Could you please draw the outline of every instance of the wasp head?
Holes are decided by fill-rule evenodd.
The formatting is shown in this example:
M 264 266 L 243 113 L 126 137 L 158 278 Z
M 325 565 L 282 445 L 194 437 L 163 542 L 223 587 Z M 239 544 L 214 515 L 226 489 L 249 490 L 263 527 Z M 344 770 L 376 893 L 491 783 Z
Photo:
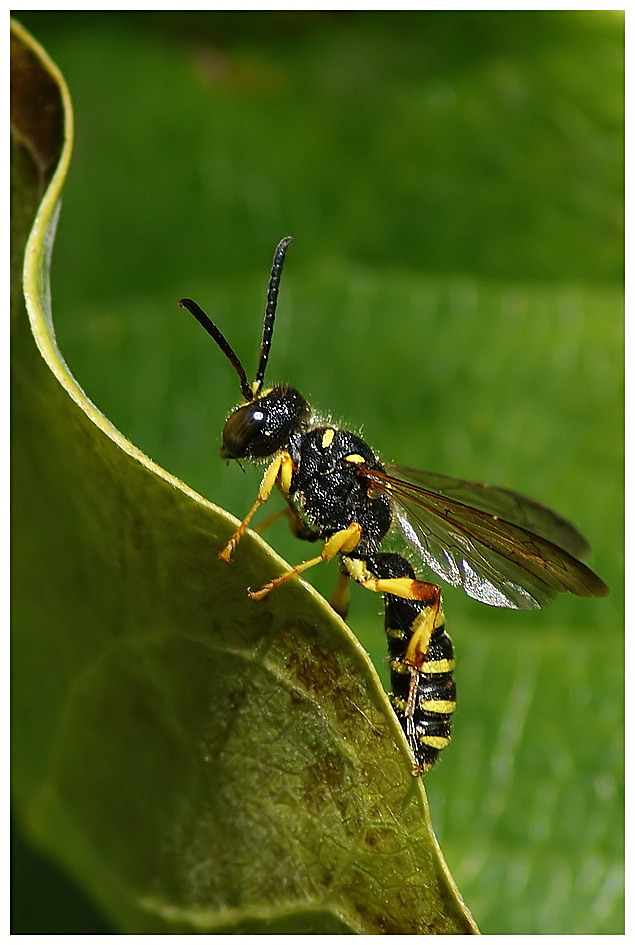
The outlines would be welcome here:
M 220 454 L 223 459 L 256 459 L 270 456 L 278 450 L 289 446 L 296 432 L 300 433 L 310 415 L 310 409 L 306 400 L 296 389 L 283 385 L 278 385 L 265 392 L 255 400 L 236 408 L 227 419 L 223 430 Z

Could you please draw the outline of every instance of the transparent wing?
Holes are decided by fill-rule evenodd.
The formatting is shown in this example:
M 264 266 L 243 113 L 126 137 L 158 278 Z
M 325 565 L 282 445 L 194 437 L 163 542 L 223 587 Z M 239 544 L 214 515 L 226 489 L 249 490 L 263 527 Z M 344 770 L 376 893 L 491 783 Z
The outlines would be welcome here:
M 605 596 L 609 590 L 597 575 L 572 555 L 571 548 L 580 553 L 588 549 L 587 543 L 572 525 L 550 510 L 513 492 L 401 467 L 389 467 L 387 472 L 360 467 L 360 473 L 377 488 L 390 494 L 396 507 L 398 522 L 408 543 L 440 578 L 455 586 L 461 586 L 467 595 L 487 604 L 517 609 L 537 609 L 555 598 L 558 592 L 568 591 L 579 596 Z M 425 488 L 423 482 L 444 488 Z M 554 537 L 569 548 L 556 544 Z
M 452 498 L 461 503 L 492 514 L 547 539 L 577 558 L 584 558 L 591 552 L 588 542 L 573 524 L 551 509 L 530 498 L 508 489 L 417 469 L 385 463 L 388 473 L 394 477 L 420 486 L 424 489 Z

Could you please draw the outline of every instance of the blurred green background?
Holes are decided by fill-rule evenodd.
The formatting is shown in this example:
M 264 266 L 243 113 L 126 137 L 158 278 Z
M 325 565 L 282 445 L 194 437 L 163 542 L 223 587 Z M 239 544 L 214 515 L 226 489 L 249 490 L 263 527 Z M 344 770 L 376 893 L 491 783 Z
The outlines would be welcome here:
M 239 397 L 235 374 L 211 341 L 175 303 L 185 294 L 197 300 L 222 327 L 250 374 L 255 370 L 267 278 L 275 244 L 283 235 L 295 236 L 287 258 L 268 380 L 291 381 L 318 408 L 360 431 L 387 460 L 515 487 L 573 518 L 593 543 L 592 565 L 613 589 L 606 602 L 564 598 L 537 615 L 492 610 L 444 589 L 446 616 L 456 646 L 459 698 L 454 741 L 426 784 L 437 836 L 458 886 L 483 933 L 618 933 L 623 931 L 623 298 L 623 17 L 617 12 L 31 13 L 17 15 L 60 67 L 70 87 L 76 115 L 76 142 L 53 259 L 53 300 L 58 341 L 69 366 L 92 400 L 138 447 L 211 500 L 242 516 L 252 502 L 260 470 L 225 466 L 216 458 L 222 422 Z M 104 931 L 98 915 L 18 838 L 14 870 L 14 932 Z M 354 596 L 350 622 L 385 677 L 381 601 L 361 591 Z M 306 554 L 280 524 L 267 537 L 292 562 Z M 328 596 L 336 574 L 327 567 L 311 572 L 311 581 Z

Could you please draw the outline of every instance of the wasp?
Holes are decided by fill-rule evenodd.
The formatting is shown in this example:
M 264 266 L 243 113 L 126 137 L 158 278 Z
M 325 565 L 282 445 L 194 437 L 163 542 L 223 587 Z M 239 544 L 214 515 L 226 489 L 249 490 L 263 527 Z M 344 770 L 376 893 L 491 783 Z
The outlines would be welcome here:
M 340 615 L 347 616 L 350 580 L 384 596 L 392 691 L 391 702 L 412 753 L 414 776 L 428 772 L 449 740 L 456 699 L 453 644 L 446 632 L 440 586 L 418 578 L 410 562 L 400 554 L 380 550 L 384 539 L 393 528 L 400 531 L 413 554 L 443 581 L 462 588 L 468 596 L 488 605 L 516 609 L 536 609 L 553 600 L 560 591 L 587 597 L 604 597 L 609 591 L 604 582 L 579 559 L 590 551 L 586 540 L 569 521 L 537 502 L 510 490 L 379 461 L 377 454 L 355 433 L 320 418 L 296 388 L 283 384 L 263 389 L 273 332 L 282 267 L 291 238 L 287 236 L 276 247 L 269 281 L 259 359 L 254 381 L 250 385 L 241 362 L 217 326 L 193 300 L 183 298 L 178 304 L 190 312 L 214 340 L 237 372 L 244 402 L 231 412 L 223 428 L 220 455 L 227 460 L 268 461 L 256 499 L 219 556 L 228 562 L 255 514 L 276 487 L 287 502 L 284 513 L 298 539 L 323 542 L 321 552 L 247 594 L 256 601 L 316 564 L 339 558 L 339 577 L 331 603 Z

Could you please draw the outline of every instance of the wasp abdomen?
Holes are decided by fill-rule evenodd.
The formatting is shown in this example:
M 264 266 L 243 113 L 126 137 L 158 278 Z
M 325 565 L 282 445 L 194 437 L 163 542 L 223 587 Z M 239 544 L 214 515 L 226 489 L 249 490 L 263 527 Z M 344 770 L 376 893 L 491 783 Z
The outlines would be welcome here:
M 415 760 L 414 774 L 424 774 L 434 765 L 440 752 L 450 741 L 452 726 L 452 716 L 456 702 L 456 688 L 453 676 L 455 662 L 452 642 L 445 629 L 445 622 L 440 606 L 435 616 L 435 623 L 428 646 L 419 666 L 413 665 L 406 657 L 408 646 L 417 625 L 426 617 L 431 606 L 427 601 L 412 600 L 385 593 L 385 629 L 387 634 L 391 677 L 391 704 L 404 731 Z M 367 567 L 379 578 L 415 578 L 415 572 L 409 563 L 398 554 L 380 553 L 368 558 Z

